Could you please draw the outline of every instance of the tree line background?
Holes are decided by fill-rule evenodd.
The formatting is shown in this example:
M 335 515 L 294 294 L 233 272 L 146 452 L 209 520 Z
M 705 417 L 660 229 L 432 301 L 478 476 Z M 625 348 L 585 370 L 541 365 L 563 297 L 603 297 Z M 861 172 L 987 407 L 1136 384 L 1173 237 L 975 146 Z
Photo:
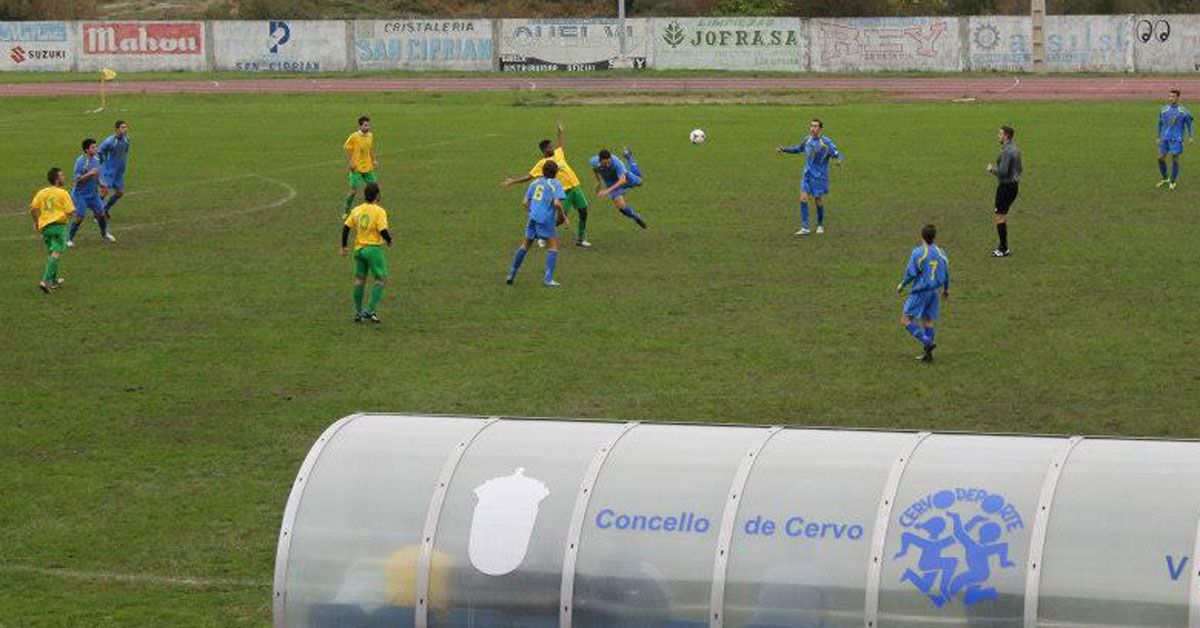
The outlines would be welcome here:
M 184 0 L 0 0 L 0 20 L 120 18 L 125 19 L 241 19 L 299 18 L 322 19 L 432 17 L 614 17 L 617 0 Z M 991 15 L 1021 15 L 1029 12 L 1029 0 L 627 0 L 627 10 L 630 16 L 790 16 L 813 17 L 850 16 Z M 1049 14 L 1200 13 L 1200 0 L 1046 0 Z

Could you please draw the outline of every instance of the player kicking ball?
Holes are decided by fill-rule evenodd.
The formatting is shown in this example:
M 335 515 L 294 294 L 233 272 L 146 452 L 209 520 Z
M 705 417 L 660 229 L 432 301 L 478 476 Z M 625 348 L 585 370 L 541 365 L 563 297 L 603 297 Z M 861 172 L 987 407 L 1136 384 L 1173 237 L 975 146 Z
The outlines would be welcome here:
M 524 237 L 517 250 L 506 278 L 506 285 L 512 285 L 530 247 L 537 238 L 546 240 L 548 249 L 543 282 L 546 287 L 557 287 L 561 285 L 553 278 L 556 268 L 559 240 L 557 234 L 557 225 L 565 224 L 569 227 L 563 208 L 563 201 L 566 197 L 562 183 L 556 179 L 559 169 L 557 162 L 549 160 L 543 164 L 542 176 L 532 182 L 527 189 L 523 203 L 528 215 L 528 220 Z
M 809 223 L 809 197 L 815 201 L 817 212 L 817 221 L 816 234 L 824 233 L 824 221 L 825 213 L 824 198 L 829 192 L 829 159 L 836 159 L 839 166 L 844 162 L 844 157 L 830 139 L 823 136 L 823 121 L 814 118 L 810 123 L 810 134 L 799 144 L 792 146 L 780 146 L 775 149 L 779 154 L 806 154 L 806 160 L 802 178 L 800 198 L 801 202 L 800 208 L 801 228 L 793 235 L 802 236 L 810 234 Z
M 640 168 L 629 149 L 624 147 L 623 154 L 628 166 L 619 158 L 612 156 L 609 150 L 603 149 L 589 160 L 597 181 L 597 198 L 610 198 L 620 213 L 646 230 L 647 225 L 640 214 L 626 201 L 625 195 L 634 188 L 641 186 L 644 182 Z
M 923 354 L 916 359 L 922 362 L 931 362 L 936 348 L 934 322 L 938 318 L 939 300 L 938 291 L 941 290 L 941 298 L 949 299 L 950 278 L 948 268 L 948 259 L 942 249 L 934 244 L 937 233 L 936 226 L 927 223 L 920 231 L 921 243 L 913 249 L 907 262 L 903 278 L 896 288 L 897 294 L 902 294 L 906 286 L 913 285 L 904 304 L 900 323 L 924 348 Z
M 83 152 L 77 159 L 74 170 L 74 184 L 71 195 L 75 208 L 66 244 L 67 248 L 74 247 L 74 239 L 89 210 L 92 212 L 99 227 L 102 240 L 106 242 L 112 241 L 108 232 L 108 215 L 104 208 L 104 201 L 99 192 L 100 180 L 99 161 L 97 157 L 98 145 L 93 138 L 85 138 L 81 144 Z

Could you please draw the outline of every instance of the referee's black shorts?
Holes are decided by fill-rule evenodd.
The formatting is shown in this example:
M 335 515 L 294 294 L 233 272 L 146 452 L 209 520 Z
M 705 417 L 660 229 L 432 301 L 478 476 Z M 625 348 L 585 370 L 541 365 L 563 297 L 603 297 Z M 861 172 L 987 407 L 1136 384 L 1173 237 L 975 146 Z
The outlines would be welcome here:
M 1018 196 L 1018 182 L 998 183 L 995 196 L 995 208 L 994 210 L 996 214 L 1005 215 L 1008 213 L 1011 206 Z

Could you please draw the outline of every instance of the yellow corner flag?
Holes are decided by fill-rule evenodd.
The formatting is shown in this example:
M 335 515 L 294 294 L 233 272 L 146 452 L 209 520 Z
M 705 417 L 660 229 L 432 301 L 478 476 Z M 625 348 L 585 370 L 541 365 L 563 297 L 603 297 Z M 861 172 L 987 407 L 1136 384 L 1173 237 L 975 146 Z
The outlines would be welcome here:
M 111 69 L 107 68 L 103 68 L 101 71 L 102 80 L 107 81 L 115 80 L 117 77 L 117 72 Z
M 109 68 L 102 68 L 100 72 L 101 77 L 99 89 L 100 93 L 100 108 L 93 111 L 92 113 L 97 113 L 103 111 L 106 107 L 106 82 L 116 79 L 117 75 L 116 71 Z

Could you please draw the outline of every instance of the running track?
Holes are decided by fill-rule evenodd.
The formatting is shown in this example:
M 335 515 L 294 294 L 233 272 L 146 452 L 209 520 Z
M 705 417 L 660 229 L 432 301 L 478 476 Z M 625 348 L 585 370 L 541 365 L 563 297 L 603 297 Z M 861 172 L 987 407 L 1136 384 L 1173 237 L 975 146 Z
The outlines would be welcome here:
M 634 92 L 800 91 L 835 92 L 875 92 L 894 100 L 950 100 L 966 98 L 981 100 L 1105 100 L 1161 99 L 1170 87 L 1180 87 L 1185 94 L 1200 92 L 1200 78 L 1035 76 L 974 78 L 810 77 L 774 78 L 561 77 L 397 78 L 263 79 L 136 81 L 111 83 L 108 89 L 110 94 L 186 94 L 321 93 L 383 91 L 455 92 L 476 91 L 586 91 L 612 94 Z M 92 95 L 98 90 L 92 82 L 67 83 L 0 83 L 0 97 Z

